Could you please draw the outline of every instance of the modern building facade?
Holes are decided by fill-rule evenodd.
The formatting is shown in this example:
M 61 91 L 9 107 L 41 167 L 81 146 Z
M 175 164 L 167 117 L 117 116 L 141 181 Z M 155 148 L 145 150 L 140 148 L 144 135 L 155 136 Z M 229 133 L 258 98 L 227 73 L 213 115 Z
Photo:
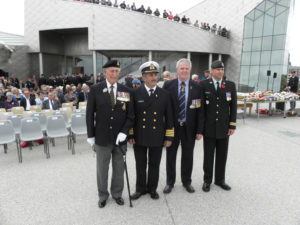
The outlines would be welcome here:
M 29 75 L 40 74 L 68 74 L 79 72 L 96 75 L 102 72 L 102 65 L 109 59 L 116 58 L 121 61 L 121 75 L 129 74 L 139 74 L 138 69 L 141 64 L 148 60 L 156 60 L 161 66 L 161 72 L 167 70 L 176 73 L 175 65 L 178 59 L 185 57 L 191 59 L 193 64 L 192 73 L 202 75 L 204 70 L 208 70 L 213 60 L 220 59 L 224 62 L 226 77 L 238 83 L 240 91 L 264 90 L 267 84 L 266 71 L 276 72 L 278 77 L 275 81 L 274 90 L 278 89 L 280 85 L 280 76 L 287 73 L 288 45 L 288 19 L 293 8 L 293 0 L 242 0 L 238 1 L 228 0 L 205 0 L 181 14 L 190 18 L 193 23 L 196 19 L 200 22 L 209 22 L 211 26 L 215 24 L 225 26 L 230 32 L 229 38 L 223 37 L 196 27 L 128 10 L 71 0 L 25 0 L 25 31 L 24 42 L 28 49 L 27 57 L 30 63 Z
M 182 14 L 201 21 L 209 22 L 211 24 L 217 23 L 227 27 L 230 31 L 230 38 L 232 42 L 232 46 L 228 62 L 229 72 L 233 73 L 231 77 L 239 83 L 239 90 L 243 91 L 262 90 L 266 90 L 267 87 L 272 88 L 274 72 L 276 75 L 273 90 L 278 91 L 280 87 L 281 76 L 288 73 L 289 32 L 290 28 L 288 22 L 293 12 L 294 4 L 294 0 L 243 0 L 239 1 L 225 0 L 221 1 L 215 0 L 205 0 Z M 268 78 L 267 73 L 268 69 L 272 75 Z

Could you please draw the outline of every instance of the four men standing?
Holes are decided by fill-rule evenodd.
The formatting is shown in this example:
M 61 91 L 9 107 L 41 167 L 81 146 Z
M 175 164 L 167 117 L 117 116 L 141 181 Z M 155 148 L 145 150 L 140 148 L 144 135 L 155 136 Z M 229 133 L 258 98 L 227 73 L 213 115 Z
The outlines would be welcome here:
M 97 154 L 97 179 L 99 198 L 98 204 L 100 208 L 104 207 L 109 194 L 107 188 L 109 163 L 112 155 L 112 171 L 111 193 L 117 204 L 123 205 L 122 192 L 124 184 L 123 178 L 124 168 L 122 154 L 117 145 L 126 145 L 126 138 L 133 145 L 136 162 L 136 192 L 129 197 L 134 200 L 149 192 L 151 199 L 159 199 L 157 189 L 159 177 L 159 169 L 163 146 L 166 147 L 167 184 L 163 192 L 170 193 L 174 186 L 176 179 L 176 165 L 177 151 L 180 143 L 182 148 L 181 165 L 181 181 L 186 190 L 191 194 L 195 191 L 192 185 L 193 154 L 194 152 L 195 140 L 200 140 L 204 135 L 204 183 L 202 188 L 205 192 L 209 191 L 212 180 L 214 156 L 216 150 L 216 161 L 215 184 L 226 190 L 231 190 L 225 182 L 225 170 L 228 148 L 229 136 L 233 135 L 236 124 L 236 91 L 234 82 L 224 81 L 224 64 L 220 61 L 214 61 L 211 66 L 212 79 L 201 81 L 200 85 L 190 79 L 191 67 L 191 61 L 187 59 L 180 59 L 176 66 L 178 79 L 170 80 L 165 82 L 163 88 L 157 86 L 159 66 L 156 62 L 150 61 L 143 64 L 140 68 L 143 78 L 144 84 L 133 92 L 124 86 L 117 83 L 120 72 L 120 63 L 116 60 L 109 61 L 103 67 L 106 80 L 91 87 L 88 100 L 86 117 L 88 133 L 88 142 L 94 147 Z

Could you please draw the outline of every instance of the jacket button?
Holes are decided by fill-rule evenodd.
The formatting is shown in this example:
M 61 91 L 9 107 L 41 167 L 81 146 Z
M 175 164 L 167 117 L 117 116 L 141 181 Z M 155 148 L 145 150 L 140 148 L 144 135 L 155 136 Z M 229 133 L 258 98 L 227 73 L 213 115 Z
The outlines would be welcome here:
M 112 126 L 110 126 L 109 129 L 112 129 Z
M 219 97 L 217 97 L 217 100 L 219 100 Z
M 153 129 L 157 129 L 156 128 L 154 125 Z
M 216 107 L 220 107 L 219 106 L 217 103 Z
M 142 113 L 146 114 L 146 111 L 145 111 Z
M 144 119 L 143 117 L 143 121 L 146 121 L 145 117 Z
M 216 113 L 219 114 L 218 110 Z
M 112 111 L 114 111 L 114 108 L 112 108 Z
M 144 124 L 142 128 L 146 128 Z
M 152 121 L 156 122 L 158 120 L 155 119 Z
M 216 118 L 216 121 L 218 121 L 218 118 Z
M 154 112 L 154 115 L 158 114 L 156 113 L 158 112 Z
M 112 117 L 109 119 L 113 120 L 115 118 Z

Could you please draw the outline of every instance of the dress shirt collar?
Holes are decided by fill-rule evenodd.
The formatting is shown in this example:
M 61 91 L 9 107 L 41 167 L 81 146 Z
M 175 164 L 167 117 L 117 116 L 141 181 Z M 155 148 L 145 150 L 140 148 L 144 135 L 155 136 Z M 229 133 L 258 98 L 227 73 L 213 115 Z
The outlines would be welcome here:
M 144 85 L 150 97 L 151 91 L 150 93 L 150 89 L 153 89 L 153 94 L 155 91 L 157 86 L 156 86 L 152 88 L 147 87 L 146 83 L 145 85 Z

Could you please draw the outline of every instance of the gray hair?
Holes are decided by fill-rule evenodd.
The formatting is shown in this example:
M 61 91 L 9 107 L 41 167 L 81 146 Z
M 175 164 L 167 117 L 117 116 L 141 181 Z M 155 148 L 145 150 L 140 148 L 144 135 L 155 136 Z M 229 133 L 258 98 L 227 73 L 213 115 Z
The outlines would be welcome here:
M 6 96 L 12 96 L 14 95 L 10 92 L 8 92 L 7 91 Z
M 192 76 L 192 80 L 193 79 L 197 78 L 197 80 L 199 76 L 197 74 L 193 74 Z
M 176 64 L 176 70 L 178 68 L 181 63 L 186 64 L 190 66 L 190 68 L 192 68 L 192 64 L 190 60 L 186 58 L 181 58 L 183 59 L 178 60 Z

